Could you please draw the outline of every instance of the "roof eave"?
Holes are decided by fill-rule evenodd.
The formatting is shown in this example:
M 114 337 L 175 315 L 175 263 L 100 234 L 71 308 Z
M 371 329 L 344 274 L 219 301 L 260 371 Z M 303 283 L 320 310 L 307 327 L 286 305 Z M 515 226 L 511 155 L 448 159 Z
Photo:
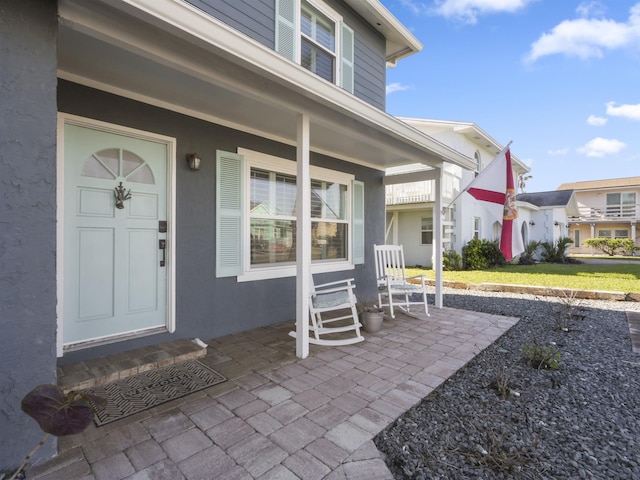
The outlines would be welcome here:
M 347 4 L 367 21 L 371 25 L 385 37 L 386 41 L 386 61 L 388 66 L 394 67 L 398 60 L 419 52 L 423 47 L 422 43 L 380 2 L 377 0 L 344 0 Z

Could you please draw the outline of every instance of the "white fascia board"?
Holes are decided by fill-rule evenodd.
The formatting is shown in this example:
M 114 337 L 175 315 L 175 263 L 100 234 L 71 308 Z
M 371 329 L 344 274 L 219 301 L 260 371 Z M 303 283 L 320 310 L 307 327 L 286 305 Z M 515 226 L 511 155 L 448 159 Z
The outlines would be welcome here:
M 518 208 L 524 208 L 531 211 L 539 211 L 540 207 L 537 206 L 528 202 L 521 201 L 517 201 L 516 203 Z
M 102 0 L 109 5 L 147 18 L 152 17 L 160 27 L 169 25 L 191 37 L 195 37 L 219 51 L 224 51 L 229 59 L 238 59 L 253 66 L 255 70 L 279 79 L 281 83 L 293 89 L 303 92 L 306 96 L 362 123 L 393 136 L 411 146 L 443 161 L 469 169 L 473 168 L 474 163 L 470 158 L 443 144 L 392 116 L 360 99 L 339 87 L 326 81 L 304 68 L 286 59 L 274 51 L 182 0 Z
M 389 185 L 402 184 L 440 179 L 440 169 L 435 168 L 430 170 L 416 171 L 417 172 L 399 174 L 387 175 L 383 178 L 384 185 Z
M 392 66 L 396 66 L 397 61 L 408 56 L 421 51 L 423 47 L 423 45 L 379 0 L 345 0 L 346 3 L 370 23 L 374 28 L 382 33 L 387 40 L 386 49 L 386 62 Z
M 490 149 L 493 148 L 497 153 L 501 152 L 504 147 L 485 131 L 476 124 L 472 122 L 461 122 L 441 120 L 401 117 L 397 117 L 401 120 L 409 124 L 417 127 L 421 125 L 427 126 L 444 127 L 451 127 L 453 131 L 463 135 L 471 141 L 484 148 Z M 512 154 L 511 157 L 518 172 L 526 173 L 530 172 L 531 168 L 523 162 L 516 156 Z

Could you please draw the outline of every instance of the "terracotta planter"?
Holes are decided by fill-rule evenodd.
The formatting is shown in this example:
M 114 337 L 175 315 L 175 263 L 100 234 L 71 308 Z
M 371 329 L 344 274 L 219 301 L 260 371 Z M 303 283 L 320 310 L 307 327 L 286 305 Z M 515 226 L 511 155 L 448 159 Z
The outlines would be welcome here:
M 361 316 L 361 322 L 365 331 L 369 333 L 376 333 L 381 329 L 384 317 L 384 312 L 363 312 Z

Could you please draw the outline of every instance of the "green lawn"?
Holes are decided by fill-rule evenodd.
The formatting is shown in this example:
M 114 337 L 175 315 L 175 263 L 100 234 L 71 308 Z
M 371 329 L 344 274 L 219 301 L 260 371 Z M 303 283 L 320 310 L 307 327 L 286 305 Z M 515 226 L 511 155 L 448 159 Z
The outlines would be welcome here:
M 481 271 L 443 271 L 443 280 L 471 283 L 490 283 L 569 288 L 579 290 L 593 290 L 627 292 L 640 292 L 640 264 L 626 264 L 597 265 L 575 264 L 555 264 L 513 265 Z M 407 275 L 415 275 L 423 272 L 428 278 L 435 279 L 435 271 L 428 269 L 407 268 Z

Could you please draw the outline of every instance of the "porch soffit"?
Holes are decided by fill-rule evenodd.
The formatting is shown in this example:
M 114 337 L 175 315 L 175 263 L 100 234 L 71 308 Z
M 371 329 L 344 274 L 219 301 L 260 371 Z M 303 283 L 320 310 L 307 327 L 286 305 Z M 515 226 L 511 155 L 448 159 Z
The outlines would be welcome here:
M 101 0 L 61 0 L 59 6 L 60 23 L 58 45 L 59 77 L 291 145 L 296 145 L 296 117 L 303 112 L 310 116 L 312 151 L 381 169 L 388 167 L 418 162 L 435 166 L 445 161 L 469 168 L 472 164 L 470 159 L 289 61 L 242 34 L 194 9 L 172 0 L 154 0 L 151 4 L 159 10 L 159 5 L 181 9 L 183 24 L 177 25 L 174 16 L 171 22 L 119 0 L 108 3 Z M 186 24 L 191 26 L 190 33 L 186 31 Z M 206 31 L 206 39 L 200 33 Z

